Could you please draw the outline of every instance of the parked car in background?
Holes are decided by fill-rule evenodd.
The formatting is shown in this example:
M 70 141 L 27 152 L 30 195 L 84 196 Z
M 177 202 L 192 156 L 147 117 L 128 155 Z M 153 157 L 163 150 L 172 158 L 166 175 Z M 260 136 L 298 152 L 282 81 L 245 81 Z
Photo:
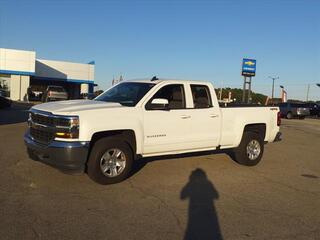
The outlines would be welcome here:
M 317 103 L 313 103 L 309 102 L 311 103 L 307 103 L 306 102 L 305 107 L 309 108 L 310 112 L 311 117 L 312 116 L 316 116 L 320 117 L 320 105 L 316 104 Z
M 306 105 L 302 103 L 291 103 L 287 102 L 285 103 L 280 103 L 279 106 L 281 114 L 281 116 L 287 118 L 287 119 L 291 119 L 296 117 L 300 119 L 304 119 L 305 117 L 310 115 L 310 111 L 308 107 L 304 106 Z
M 12 101 L 8 98 L 6 96 L 6 92 L 2 90 L 0 90 L 0 108 L 6 108 L 11 106 Z
M 42 98 L 42 102 L 56 101 L 63 100 L 67 100 L 68 98 L 68 94 L 65 89 L 61 86 L 57 86 L 51 85 L 47 87 L 47 88 L 44 92 Z
M 81 97 L 79 98 L 84 99 L 91 100 L 95 98 L 97 96 L 93 93 L 85 93 L 81 94 Z
M 42 99 L 43 94 L 43 90 L 38 86 L 29 86 L 27 90 L 28 100 L 29 101 L 41 101 Z

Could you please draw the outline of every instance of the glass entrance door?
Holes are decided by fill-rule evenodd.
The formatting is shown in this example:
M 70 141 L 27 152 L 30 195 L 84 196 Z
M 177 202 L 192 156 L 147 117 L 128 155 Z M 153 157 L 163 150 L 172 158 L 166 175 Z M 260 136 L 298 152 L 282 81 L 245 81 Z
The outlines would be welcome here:
M 6 74 L 0 74 L 0 95 L 6 97 L 10 98 L 10 82 L 11 76 Z

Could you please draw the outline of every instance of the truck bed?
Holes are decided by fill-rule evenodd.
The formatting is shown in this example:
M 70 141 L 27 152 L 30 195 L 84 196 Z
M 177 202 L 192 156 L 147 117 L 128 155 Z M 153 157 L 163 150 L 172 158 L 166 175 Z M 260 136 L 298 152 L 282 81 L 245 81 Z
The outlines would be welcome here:
M 222 119 L 221 138 L 221 145 L 223 148 L 226 147 L 234 146 L 240 143 L 241 137 L 239 133 L 243 132 L 245 126 L 249 124 L 260 124 L 265 126 L 266 130 L 264 141 L 268 142 L 272 142 L 277 134 L 277 114 L 279 110 L 277 107 L 268 107 L 259 105 L 257 106 L 249 105 L 251 106 L 243 106 L 239 106 L 225 107 L 221 108 Z

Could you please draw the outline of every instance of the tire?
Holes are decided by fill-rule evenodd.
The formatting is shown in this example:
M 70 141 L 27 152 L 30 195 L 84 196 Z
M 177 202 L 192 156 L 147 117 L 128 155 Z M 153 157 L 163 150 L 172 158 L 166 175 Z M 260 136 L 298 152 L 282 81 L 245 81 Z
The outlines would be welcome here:
M 97 183 L 104 185 L 118 183 L 126 179 L 129 175 L 132 167 L 133 161 L 133 154 L 131 149 L 129 145 L 120 139 L 115 137 L 106 137 L 108 138 L 103 138 L 97 141 L 92 148 L 88 161 L 87 166 L 87 173 L 90 178 Z M 115 171 L 119 170 L 119 175 L 111 176 L 115 167 Z M 122 152 L 120 156 L 115 158 L 115 155 L 120 152 L 118 151 Z M 103 168 L 107 170 L 103 173 Z M 118 164 L 117 159 L 121 165 L 116 165 Z
M 287 119 L 292 119 L 293 117 L 293 116 L 292 112 L 288 112 L 286 116 Z
M 264 143 L 262 137 L 258 134 L 254 132 L 251 132 L 247 131 L 249 132 L 244 132 L 242 139 L 239 146 L 235 149 L 234 153 L 235 159 L 239 164 L 247 166 L 253 166 L 257 165 L 260 161 L 263 155 L 264 147 Z M 257 156 L 253 156 L 255 158 L 249 157 L 248 149 L 250 143 L 252 147 L 253 145 L 258 144 L 257 146 L 260 150 Z

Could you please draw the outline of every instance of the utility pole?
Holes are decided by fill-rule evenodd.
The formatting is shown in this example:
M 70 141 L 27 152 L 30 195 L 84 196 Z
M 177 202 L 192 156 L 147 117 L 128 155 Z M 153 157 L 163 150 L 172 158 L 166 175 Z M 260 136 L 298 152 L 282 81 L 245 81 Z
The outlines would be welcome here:
M 274 81 L 277 79 L 279 79 L 279 77 L 273 77 L 269 76 L 269 78 L 273 80 L 272 87 L 272 100 L 273 102 L 274 94 Z
M 306 101 L 309 101 L 309 97 L 310 87 L 311 84 L 313 85 L 314 83 L 310 83 L 307 85 L 307 92 Z M 316 83 L 314 84 L 319 87 L 320 87 L 320 83 Z
M 222 86 L 221 86 L 219 94 L 219 99 L 221 102 L 222 98 L 222 90 L 223 92 Z
M 310 84 L 308 84 L 307 87 L 307 93 L 306 100 L 308 103 L 309 96 Z

